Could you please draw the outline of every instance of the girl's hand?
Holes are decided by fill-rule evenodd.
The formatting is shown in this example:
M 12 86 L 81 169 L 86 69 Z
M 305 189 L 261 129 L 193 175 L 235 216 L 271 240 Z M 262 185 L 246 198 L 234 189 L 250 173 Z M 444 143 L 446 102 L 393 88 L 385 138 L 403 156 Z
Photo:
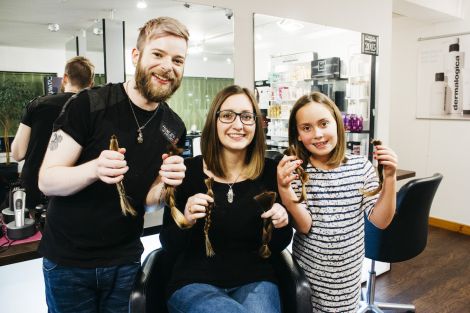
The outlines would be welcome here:
M 297 168 L 302 164 L 302 160 L 298 160 L 296 156 L 284 156 L 280 161 L 277 167 L 277 180 L 279 188 L 289 188 L 292 181 L 299 178 L 297 174 L 293 171 Z
M 187 220 L 190 224 L 194 224 L 197 219 L 204 218 L 206 215 L 206 208 L 211 201 L 211 203 L 215 200 L 206 194 L 199 193 L 190 197 L 189 197 L 185 206 L 184 215 Z
M 269 210 L 265 212 L 260 216 L 263 218 L 271 218 L 274 227 L 277 228 L 281 228 L 287 225 L 289 221 L 287 212 L 285 208 L 281 205 L 279 203 L 275 203 L 270 210 Z
M 375 146 L 374 157 L 378 162 L 384 166 L 383 172 L 384 178 L 396 178 L 396 172 L 397 168 L 398 158 L 395 152 L 390 148 L 386 146 L 382 145 Z

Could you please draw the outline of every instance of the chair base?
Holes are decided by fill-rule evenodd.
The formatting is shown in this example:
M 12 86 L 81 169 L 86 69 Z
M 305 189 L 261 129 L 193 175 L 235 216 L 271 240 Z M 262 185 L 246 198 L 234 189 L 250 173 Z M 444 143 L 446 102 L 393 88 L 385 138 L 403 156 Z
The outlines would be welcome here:
M 372 304 L 369 304 L 363 301 L 361 301 L 361 305 L 357 313 L 364 313 L 368 312 L 381 313 L 385 312 L 381 309 L 388 310 L 397 310 L 407 312 L 415 312 L 415 306 L 410 304 L 388 303 L 376 302 Z
M 411 304 L 388 303 L 380 302 L 375 302 L 375 289 L 376 281 L 375 262 L 376 261 L 372 260 L 367 283 L 367 288 L 361 289 L 361 296 L 360 307 L 357 313 L 363 313 L 370 312 L 381 313 L 385 312 L 381 309 L 388 310 L 396 310 L 408 312 L 415 312 L 415 306 Z

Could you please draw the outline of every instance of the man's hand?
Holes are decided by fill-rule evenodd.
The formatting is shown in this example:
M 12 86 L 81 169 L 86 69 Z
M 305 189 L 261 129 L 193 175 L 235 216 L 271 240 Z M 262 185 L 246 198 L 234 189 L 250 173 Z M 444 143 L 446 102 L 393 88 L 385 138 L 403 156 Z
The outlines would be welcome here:
M 163 162 L 160 169 L 159 174 L 161 181 L 168 185 L 173 186 L 177 186 L 181 184 L 185 176 L 186 167 L 184 164 L 184 159 L 180 156 L 174 155 L 170 157 L 167 153 L 162 155 Z
M 96 164 L 96 170 L 95 170 L 97 178 L 104 182 L 108 184 L 114 184 L 120 182 L 124 178 L 124 174 L 129 170 L 127 163 L 124 158 L 125 148 L 119 148 L 119 151 L 105 150 L 102 151 L 99 157 L 95 160 Z

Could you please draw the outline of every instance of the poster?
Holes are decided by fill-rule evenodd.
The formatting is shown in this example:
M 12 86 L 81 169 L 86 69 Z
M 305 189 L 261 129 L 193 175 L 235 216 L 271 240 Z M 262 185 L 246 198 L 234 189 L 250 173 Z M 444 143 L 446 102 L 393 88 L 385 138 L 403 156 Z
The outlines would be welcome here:
M 462 117 L 462 110 L 466 107 L 470 107 L 470 62 L 467 62 L 470 51 L 470 35 L 462 35 L 436 39 L 423 40 L 418 42 L 417 95 L 417 107 L 416 114 L 417 118 L 449 118 Z M 449 47 L 454 44 L 458 43 L 459 51 L 449 52 Z

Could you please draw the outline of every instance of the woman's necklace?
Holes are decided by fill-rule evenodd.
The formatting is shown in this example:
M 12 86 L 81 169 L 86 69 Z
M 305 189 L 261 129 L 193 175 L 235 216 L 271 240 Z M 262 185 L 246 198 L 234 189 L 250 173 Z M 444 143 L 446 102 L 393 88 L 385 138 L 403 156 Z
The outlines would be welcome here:
M 233 183 L 227 183 L 227 184 L 229 187 L 229 189 L 227 193 L 227 199 L 228 203 L 233 203 L 234 197 L 234 193 L 232 188 L 233 186 L 237 181 L 241 174 L 241 171 L 235 179 Z
M 143 133 L 142 131 L 156 115 L 160 106 L 161 105 L 158 105 L 151 117 L 141 126 L 140 125 L 137 118 L 133 108 L 133 104 L 132 103 L 129 95 L 128 86 L 130 81 L 129 80 L 126 84 L 126 89 L 125 87 L 128 97 L 128 101 L 137 126 L 137 142 L 140 144 L 144 143 L 143 142 Z

